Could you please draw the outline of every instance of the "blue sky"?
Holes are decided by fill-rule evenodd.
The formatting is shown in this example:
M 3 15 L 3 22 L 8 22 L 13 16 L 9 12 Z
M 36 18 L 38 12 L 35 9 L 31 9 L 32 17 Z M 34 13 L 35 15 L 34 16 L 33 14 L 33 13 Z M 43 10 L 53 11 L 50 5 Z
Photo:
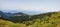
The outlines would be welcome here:
M 0 0 L 0 10 L 6 12 L 18 12 L 31 13 L 36 14 L 46 12 L 51 12 L 56 11 L 60 11 L 60 0 Z

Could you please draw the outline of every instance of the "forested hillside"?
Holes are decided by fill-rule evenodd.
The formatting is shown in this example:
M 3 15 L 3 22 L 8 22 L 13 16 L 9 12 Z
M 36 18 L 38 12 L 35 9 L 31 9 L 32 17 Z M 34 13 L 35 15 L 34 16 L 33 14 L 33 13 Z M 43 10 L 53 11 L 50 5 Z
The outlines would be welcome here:
M 5 18 L 4 20 L 2 16 L 0 19 L 0 27 L 60 27 L 59 24 L 60 26 L 60 12 L 47 12 L 49 13 L 45 13 L 36 15 L 31 15 L 19 16 L 13 16 L 9 18 L 11 19 L 6 20 Z

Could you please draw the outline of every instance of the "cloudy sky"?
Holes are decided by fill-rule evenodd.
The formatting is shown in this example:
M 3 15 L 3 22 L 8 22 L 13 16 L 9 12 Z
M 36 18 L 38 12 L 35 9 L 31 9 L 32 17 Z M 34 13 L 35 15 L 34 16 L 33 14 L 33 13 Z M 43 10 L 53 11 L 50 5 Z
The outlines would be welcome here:
M 60 0 L 0 0 L 0 10 L 6 12 L 20 12 L 31 13 L 35 14 L 36 13 L 49 12 L 56 11 L 60 11 Z

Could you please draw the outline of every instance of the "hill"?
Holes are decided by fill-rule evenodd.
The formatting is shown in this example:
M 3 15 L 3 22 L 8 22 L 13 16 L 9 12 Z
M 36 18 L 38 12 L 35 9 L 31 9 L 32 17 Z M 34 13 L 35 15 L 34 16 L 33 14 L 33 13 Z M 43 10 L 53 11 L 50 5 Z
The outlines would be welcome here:
M 60 12 L 48 12 L 48 13 L 38 14 L 38 15 L 32 15 L 32 16 L 28 15 L 25 16 L 24 14 L 23 16 L 12 16 L 12 17 L 10 17 L 11 19 L 5 20 L 3 19 L 3 21 L 0 22 L 0 26 L 2 24 L 2 25 L 7 25 L 12 27 L 60 27 L 59 25 L 60 25 Z M 3 22 L 3 23 L 1 23 L 1 22 Z M 8 24 L 7 21 L 8 21 Z M 11 23 L 11 22 L 13 22 Z M 2 17 L 3 18 L 3 17 Z M 3 21 L 4 21 L 4 22 Z M 6 24 L 7 23 L 7 24 Z

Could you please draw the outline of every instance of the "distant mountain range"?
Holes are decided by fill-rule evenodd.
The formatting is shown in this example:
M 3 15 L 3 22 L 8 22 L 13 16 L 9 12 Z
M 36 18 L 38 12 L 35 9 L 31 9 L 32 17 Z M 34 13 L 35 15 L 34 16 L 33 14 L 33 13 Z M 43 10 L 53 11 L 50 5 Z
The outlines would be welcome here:
M 0 11 L 0 16 L 6 19 L 9 19 L 10 17 L 19 16 L 26 16 L 28 15 L 21 12 L 15 13 L 8 13 Z
M 7 13 L 0 11 L 0 15 L 2 18 L 3 19 L 8 20 L 14 22 L 21 22 L 26 21 L 30 21 L 38 19 L 42 20 L 43 19 L 47 17 L 51 17 L 54 16 L 54 17 L 58 15 L 59 19 L 60 17 L 60 12 L 52 12 L 40 14 L 34 15 L 28 15 L 24 13 L 20 12 L 16 13 Z

